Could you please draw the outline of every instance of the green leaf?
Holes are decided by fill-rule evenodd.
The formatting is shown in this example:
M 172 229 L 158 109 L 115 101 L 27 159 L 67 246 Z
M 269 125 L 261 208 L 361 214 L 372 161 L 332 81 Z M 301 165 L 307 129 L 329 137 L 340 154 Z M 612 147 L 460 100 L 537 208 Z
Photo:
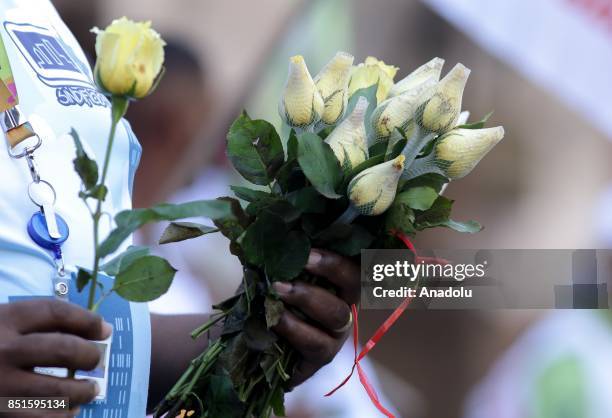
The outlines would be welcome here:
M 265 322 L 254 316 L 251 316 L 245 323 L 244 329 L 245 339 L 248 348 L 257 352 L 262 352 L 272 347 L 272 346 L 277 340 L 276 335 L 268 329 Z
M 375 237 L 365 228 L 359 225 L 351 225 L 352 227 L 350 233 L 347 238 L 335 241 L 333 241 L 327 245 L 327 249 L 348 257 L 351 257 L 360 254 L 361 250 L 369 248 Z
M 227 138 L 227 154 L 234 167 L 244 178 L 255 184 L 262 185 L 268 185 L 272 183 L 276 173 L 284 161 L 284 152 L 280 138 L 273 125 L 263 120 L 251 120 L 244 112 L 234 122 L 231 126 Z
M 124 269 L 136 259 L 150 254 L 150 250 L 147 246 L 129 246 L 126 250 L 118 255 L 108 262 L 102 265 L 100 269 L 104 272 L 110 276 L 116 276 L 120 270 Z
M 231 310 L 236 304 L 242 296 L 244 293 L 244 289 L 236 294 L 220 302 L 213 305 L 213 309 L 218 310 L 225 312 Z
M 236 186 L 230 186 L 230 188 L 238 198 L 248 202 L 252 202 L 264 198 L 272 197 L 272 195 L 268 192 L 260 190 L 252 189 L 248 187 Z
M 414 227 L 415 216 L 414 212 L 403 199 L 396 197 L 395 201 L 387 211 L 385 217 L 385 231 L 396 231 L 413 236 L 416 232 L 415 225 Z
M 89 191 L 85 192 L 79 192 L 81 197 L 81 193 L 83 193 L 84 197 L 90 197 L 94 198 L 98 200 L 104 201 L 107 195 L 108 191 L 107 187 L 104 185 L 97 185 L 92 188 Z
M 213 417 L 234 418 L 241 418 L 244 414 L 244 405 L 240 400 L 230 377 L 226 373 L 222 375 L 215 374 L 210 376 L 206 391 L 205 404 L 209 407 L 207 416 Z
M 277 199 L 264 199 L 258 202 L 253 202 L 247 207 L 246 211 L 249 215 L 256 216 L 260 214 L 264 210 L 272 214 L 279 216 L 284 222 L 288 224 L 297 220 L 301 214 L 300 210 L 299 210 L 285 199 L 275 198 Z
M 214 220 L 231 216 L 230 203 L 219 200 L 203 200 L 179 204 L 160 204 L 148 209 L 135 209 L 122 211 L 115 216 L 115 222 L 117 226 L 99 246 L 99 256 L 104 257 L 117 250 L 123 241 L 127 238 L 136 230 L 148 223 L 162 221 L 172 221 L 180 219 L 195 217 L 207 217 Z
M 301 231 L 288 231 L 287 225 L 280 216 L 264 211 L 258 217 L 248 228 L 243 236 L 241 244 L 246 260 L 250 263 L 265 269 L 266 274 L 275 279 L 285 280 L 292 279 L 300 273 L 306 264 L 310 250 L 310 242 L 307 236 Z
M 385 161 L 391 160 L 397 157 L 405 148 L 407 143 L 407 139 L 404 132 L 397 127 L 393 132 L 389 139 L 387 143 L 387 148 L 385 156 Z
M 246 295 L 245 297 L 240 297 L 226 317 L 224 324 L 223 323 L 222 335 L 234 334 L 243 330 L 245 321 L 249 316 L 249 308 Z
M 431 207 L 427 210 L 416 214 L 415 219 L 415 224 L 418 230 L 439 226 L 445 226 L 448 221 L 449 222 L 453 201 L 443 196 L 438 196 Z
M 336 189 L 342 180 L 342 171 L 338 161 L 329 145 L 321 140 L 316 134 L 310 133 L 304 133 L 300 138 L 298 145 L 298 162 L 305 175 L 319 193 L 331 199 L 336 199 L 342 196 L 336 193 Z
M 250 377 L 247 372 L 247 367 L 249 367 L 249 351 L 246 344 L 244 332 L 242 332 L 245 324 L 241 324 L 238 332 L 234 332 L 230 339 L 228 338 L 224 349 L 220 354 L 217 369 L 221 368 L 227 371 L 235 387 L 238 387 L 247 381 Z M 225 326 L 222 335 L 225 335 Z
M 268 328 L 272 328 L 278 324 L 283 313 L 285 309 L 283 302 L 268 296 L 266 297 L 264 302 L 266 323 Z
M 171 222 L 166 228 L 159 240 L 159 244 L 161 245 L 169 243 L 178 242 L 199 237 L 203 235 L 212 233 L 219 232 L 219 229 L 210 226 L 192 222 Z
M 373 145 L 372 144 L 369 148 L 369 154 L 370 158 L 377 157 L 375 156 L 385 155 L 388 148 L 388 140 L 383 140 L 375 142 Z
M 378 83 L 377 83 L 368 87 L 357 90 L 353 94 L 348 100 L 347 109 L 345 113 L 345 118 L 353 112 L 359 97 L 364 96 L 368 101 L 368 108 L 365 115 L 365 121 L 370 121 L 373 112 L 377 106 L 377 102 L 376 95 L 378 87 Z M 374 135 L 372 127 L 370 123 L 366 123 L 365 126 L 366 130 L 366 134 L 368 141 L 368 146 L 372 145 L 374 139 Z
M 325 213 L 326 202 L 325 198 L 317 192 L 315 188 L 311 187 L 304 187 L 288 194 L 286 197 L 289 202 L 303 213 Z
M 269 350 L 260 357 L 262 358 L 259 363 L 259 365 L 269 386 L 271 387 L 275 377 L 276 373 L 276 367 L 279 361 L 281 356 L 276 350 Z
M 458 232 L 467 233 L 476 233 L 482 230 L 484 228 L 477 222 L 472 220 L 464 222 L 455 221 L 450 219 L 443 225 Z
M 82 292 L 83 290 L 91 280 L 92 279 L 92 275 L 90 271 L 85 270 L 79 267 L 76 280 L 76 284 L 78 292 Z
M 300 168 L 297 160 L 290 160 L 281 167 L 277 174 L 275 186 L 282 192 L 286 193 L 297 190 L 305 186 L 307 180 L 304 174 Z
M 298 156 L 298 139 L 296 133 L 294 129 L 291 129 L 289 137 L 287 141 L 287 160 L 288 162 L 294 160 L 296 160 Z
M 85 190 L 89 190 L 96 186 L 98 179 L 98 166 L 95 160 L 89 158 L 89 157 L 84 150 L 77 131 L 73 127 L 69 133 L 73 138 L 76 149 L 76 157 L 73 161 L 74 167 L 82 182 Z
M 123 298 L 130 301 L 137 302 L 147 302 L 156 299 L 166 293 L 173 280 L 176 270 L 164 259 L 160 257 L 148 255 L 137 259 L 130 264 L 124 269 L 118 273 L 115 279 L 113 290 Z
M 428 173 L 423 175 L 407 181 L 400 186 L 399 190 L 406 190 L 410 188 L 417 187 L 429 187 L 433 189 L 439 194 L 443 186 L 449 182 L 449 179 L 439 174 L 433 173 Z
M 274 389 L 275 390 L 271 397 L 270 404 L 272 406 L 273 412 L 276 417 L 285 417 L 286 413 L 284 405 L 284 389 L 280 386 Z
M 438 194 L 435 189 L 425 186 L 418 187 L 414 187 L 398 194 L 396 198 L 407 204 L 410 208 L 423 211 L 429 209 L 437 198 Z
M 217 200 L 228 202 L 231 206 L 231 214 L 228 216 L 215 219 L 212 221 L 215 225 L 221 232 L 221 233 L 231 241 L 234 242 L 244 233 L 245 229 L 251 222 L 251 220 L 244 211 L 238 200 L 230 197 L 222 197 Z
M 264 267 L 266 253 L 276 250 L 280 245 L 283 236 L 287 230 L 287 226 L 280 217 L 263 211 L 262 213 L 247 229 L 242 239 L 241 245 L 245 254 L 246 260 L 252 264 L 260 267 Z
M 291 129 L 287 143 L 287 160 L 278 171 L 276 175 L 276 187 L 280 188 L 281 191 L 288 192 L 297 188 L 302 187 L 304 178 L 304 176 L 299 169 L 297 161 L 298 155 L 298 140 L 294 129 Z
M 491 111 L 483 117 L 480 121 L 472 123 L 468 123 L 455 127 L 454 129 L 460 128 L 465 129 L 479 129 L 483 128 L 493 113 L 493 111 Z
M 271 277 L 277 280 L 290 280 L 298 276 L 304 268 L 307 262 L 311 247 L 310 242 L 306 234 L 302 231 L 290 231 L 284 238 L 281 245 L 275 248 L 271 247 L 266 247 L 269 249 L 265 253 L 265 261 L 266 273 Z

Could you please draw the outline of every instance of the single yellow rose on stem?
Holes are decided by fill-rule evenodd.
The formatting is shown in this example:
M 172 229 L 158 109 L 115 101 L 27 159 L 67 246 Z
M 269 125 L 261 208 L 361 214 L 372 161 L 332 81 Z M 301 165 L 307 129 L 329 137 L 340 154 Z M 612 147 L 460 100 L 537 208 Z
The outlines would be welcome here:
M 348 172 L 363 162 L 368 158 L 368 151 L 365 124 L 365 118 L 368 107 L 368 101 L 364 96 L 360 96 L 352 112 L 329 134 L 325 140 L 330 146 L 344 171 Z
M 105 29 L 93 28 L 92 32 L 96 34 L 96 50 L 97 58 L 94 72 L 98 86 L 109 95 L 140 99 L 151 93 L 154 89 L 163 71 L 164 53 L 165 42 L 155 30 L 151 28 L 151 22 L 136 22 L 123 17 L 114 21 Z
M 112 148 L 117 127 L 127 110 L 130 100 L 144 98 L 152 92 L 163 75 L 164 49 L 165 43 L 158 33 L 152 29 L 150 22 L 135 22 L 123 17 L 115 20 L 104 31 L 93 27 L 92 32 L 96 34 L 96 50 L 97 58 L 94 72 L 97 85 L 102 92 L 110 96 L 111 102 L 111 124 L 102 169 L 97 188 L 106 190 L 105 180 L 107 176 Z M 95 296 L 101 259 L 99 248 L 100 237 L 99 230 L 103 199 L 97 199 L 95 209 L 91 210 L 93 225 L 94 256 L 88 300 L 88 309 L 96 311 L 105 297 L 101 297 L 96 303 Z
M 324 102 L 310 74 L 303 57 L 299 54 L 290 58 L 288 78 L 279 105 L 279 113 L 284 122 L 289 126 L 304 129 L 311 129 L 314 124 L 318 122 L 323 114 L 325 106 Z
M 430 98 L 438 80 L 435 75 L 431 75 L 427 78 L 424 78 L 417 83 L 414 83 L 412 87 L 401 94 L 390 98 L 382 102 L 375 110 L 372 115 L 371 121 L 377 140 L 385 140 L 394 132 L 396 128 L 400 128 L 406 132 L 409 124 L 413 119 L 417 110 L 426 100 Z
M 377 104 L 383 102 L 387 97 L 389 92 L 393 85 L 393 80 L 399 68 L 394 66 L 385 64 L 382 60 L 369 56 L 364 62 L 353 68 L 349 85 L 349 97 L 353 95 L 358 89 L 366 88 L 378 83 L 376 98 L 377 98 Z
M 463 92 L 470 73 L 470 69 L 466 68 L 463 64 L 459 63 L 452 68 L 449 72 L 438 84 L 431 98 L 425 103 L 417 120 L 418 124 L 428 132 L 434 132 L 440 134 L 447 132 L 455 126 L 459 117 L 461 110 Z
M 348 186 L 347 191 L 348 196 L 353 206 L 360 214 L 368 216 L 374 216 L 379 215 L 386 211 L 390 206 L 395 198 L 400 177 L 404 169 L 405 156 L 400 155 L 394 159 L 377 165 L 364 170 L 352 179 Z
M 348 85 L 350 77 L 350 72 L 354 58 L 351 54 L 344 52 L 338 52 L 313 79 L 323 100 L 325 105 L 321 120 L 324 124 L 332 125 L 339 121 L 344 115 L 348 99 Z
M 504 129 L 501 125 L 497 127 L 478 129 L 468 129 L 460 128 L 454 129 L 440 137 L 435 147 L 435 158 L 445 162 L 443 170 L 449 179 L 456 179 L 461 178 L 469 174 L 478 163 L 504 136 Z
M 416 69 L 393 86 L 389 92 L 389 97 L 397 96 L 406 92 L 422 84 L 426 80 L 433 78 L 437 83 L 439 80 L 442 68 L 445 61 L 442 58 L 436 57 Z

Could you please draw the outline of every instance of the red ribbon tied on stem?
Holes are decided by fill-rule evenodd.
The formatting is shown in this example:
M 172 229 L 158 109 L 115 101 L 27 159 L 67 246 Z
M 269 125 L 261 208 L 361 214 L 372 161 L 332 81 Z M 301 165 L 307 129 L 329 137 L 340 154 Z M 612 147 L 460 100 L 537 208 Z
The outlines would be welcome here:
M 369 381 L 365 372 L 359 363 L 376 345 L 400 317 L 408 307 L 413 297 L 407 297 L 402 302 L 382 324 L 367 342 L 360 352 L 358 352 L 358 339 L 359 335 L 358 310 L 355 304 L 351 305 L 352 314 L 354 319 L 353 324 L 354 363 L 348 376 L 337 386 L 325 395 L 326 397 L 332 395 L 349 381 L 353 375 L 356 368 L 361 383 L 374 406 L 384 415 L 389 418 L 395 418 L 395 416 L 387 409 L 382 405 L 375 389 Z M 449 264 L 446 260 L 429 257 L 422 257 L 418 256 L 416 249 L 406 234 L 395 231 L 390 232 L 404 243 L 404 244 L 415 256 L 415 263 L 420 262 L 442 264 Z

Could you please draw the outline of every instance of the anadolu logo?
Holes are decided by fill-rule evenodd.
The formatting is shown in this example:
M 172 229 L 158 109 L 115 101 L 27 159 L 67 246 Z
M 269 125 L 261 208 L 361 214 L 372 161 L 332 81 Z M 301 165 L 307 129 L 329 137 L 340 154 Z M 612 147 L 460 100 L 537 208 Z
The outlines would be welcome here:
M 66 107 L 74 105 L 91 107 L 96 106 L 108 107 L 110 105 L 107 99 L 95 88 L 88 65 L 78 58 L 71 47 L 65 43 L 57 33 L 48 28 L 25 23 L 7 22 L 3 23 L 7 32 L 14 43 L 29 65 L 43 83 L 49 87 L 55 89 L 58 102 Z

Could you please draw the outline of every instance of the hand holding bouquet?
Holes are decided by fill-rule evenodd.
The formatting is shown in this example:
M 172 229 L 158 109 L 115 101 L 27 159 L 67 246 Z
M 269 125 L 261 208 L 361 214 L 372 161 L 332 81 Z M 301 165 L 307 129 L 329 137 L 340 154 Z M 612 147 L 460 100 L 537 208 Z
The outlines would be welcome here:
M 175 242 L 219 231 L 229 239 L 231 253 L 239 258 L 244 268 L 243 281 L 235 296 L 214 306 L 217 313 L 191 335 L 197 338 L 219 325 L 220 337 L 211 340 L 207 349 L 194 360 L 157 409 L 156 416 L 175 416 L 183 409 L 201 417 L 264 417 L 284 415 L 283 396 L 302 358 L 288 343 L 272 331 L 286 310 L 299 317 L 303 313 L 284 305 L 279 297 L 285 283 L 317 284 L 333 293 L 339 290 L 332 282 L 304 271 L 312 248 L 318 248 L 355 258 L 366 248 L 405 248 L 404 240 L 423 229 L 441 226 L 464 232 L 476 232 L 482 227 L 474 221 L 458 222 L 450 219 L 452 201 L 440 194 L 449 181 L 466 176 L 487 152 L 503 138 L 503 127 L 484 129 L 485 120 L 467 125 L 461 110 L 462 95 L 470 70 L 459 63 L 439 81 L 443 60 L 436 57 L 393 85 L 397 69 L 371 57 L 355 67 L 351 54 L 338 53 L 313 79 L 301 55 L 290 58 L 288 79 L 279 104 L 279 112 L 288 129 L 287 139 L 282 140 L 273 125 L 263 120 L 253 120 L 245 112 L 232 123 L 227 138 L 227 156 L 238 171 L 253 187 L 232 186 L 235 197 L 223 197 L 218 200 L 229 205 L 232 214 L 214 217 L 215 229 L 192 223 L 172 222 L 162 236 L 161 243 Z

